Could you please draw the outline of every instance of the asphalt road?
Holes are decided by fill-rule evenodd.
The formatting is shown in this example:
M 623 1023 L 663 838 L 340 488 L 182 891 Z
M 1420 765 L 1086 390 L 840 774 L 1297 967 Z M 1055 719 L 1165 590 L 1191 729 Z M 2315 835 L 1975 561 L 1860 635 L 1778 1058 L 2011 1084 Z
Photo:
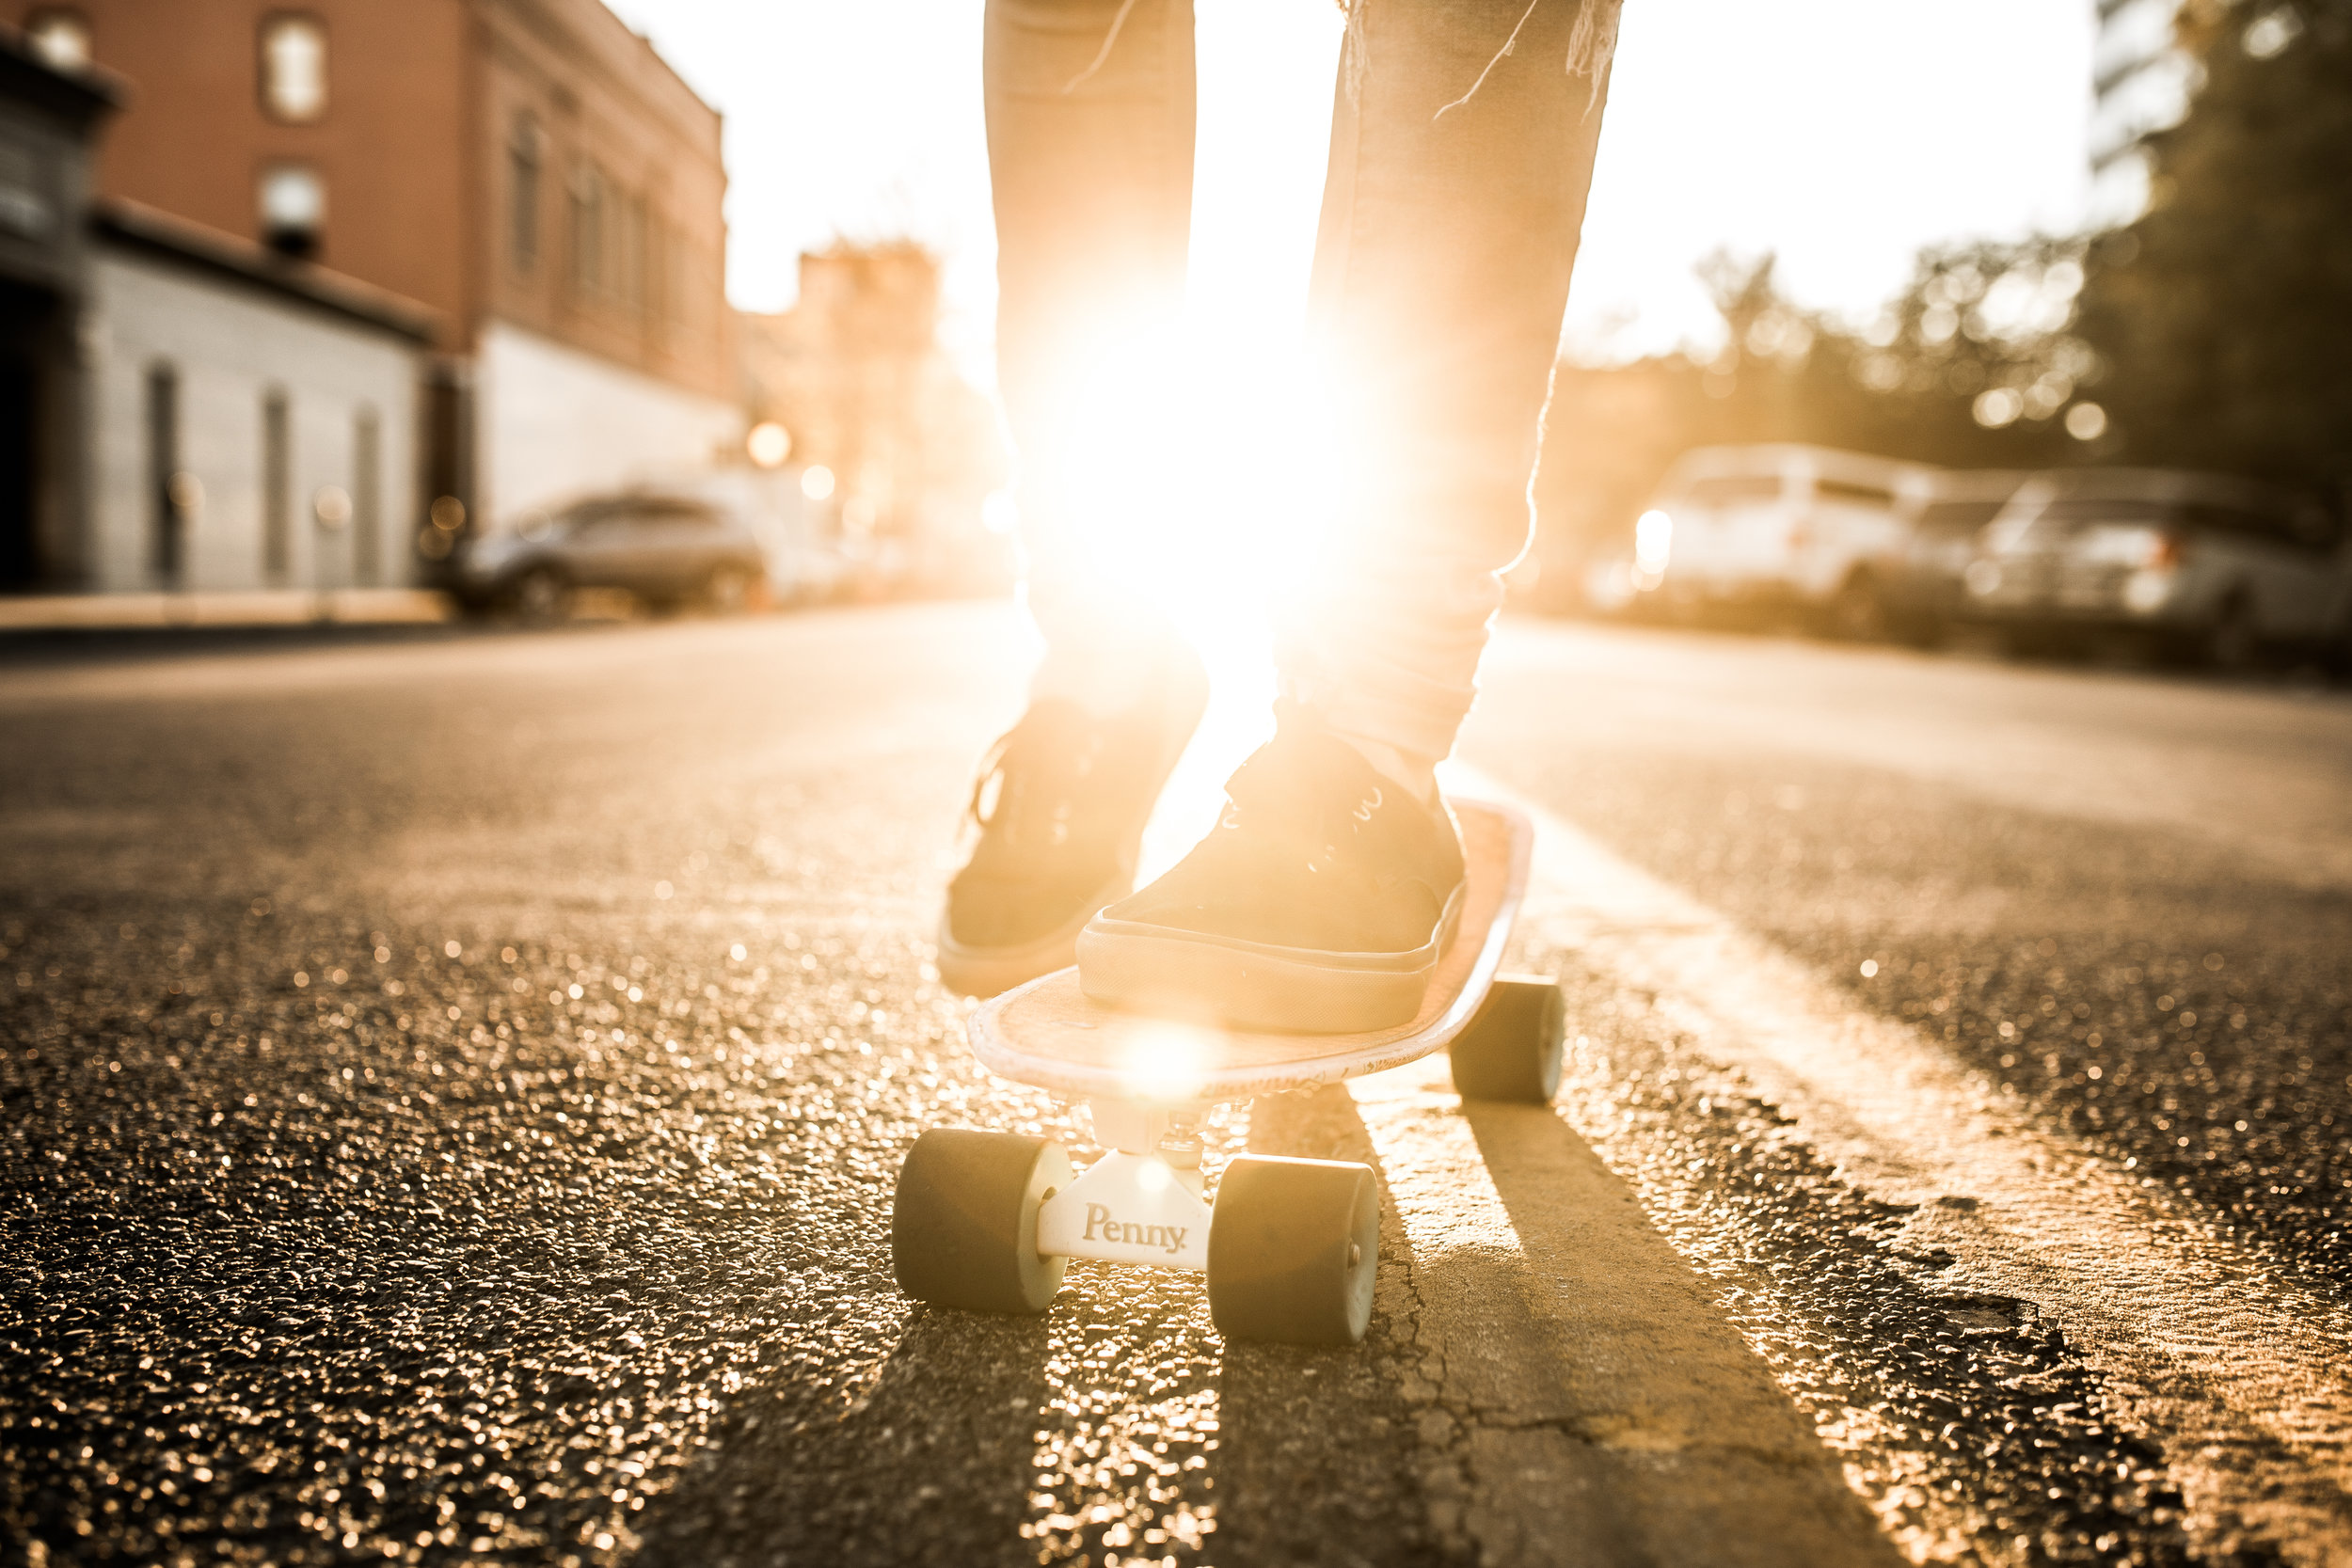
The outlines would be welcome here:
M 1212 1143 L 1375 1159 L 1388 1197 L 1380 1308 L 1359 1353 L 1224 1345 L 1192 1279 L 1079 1266 L 1046 1318 L 1012 1323 L 909 1307 L 888 1279 L 888 1191 L 906 1142 L 939 1122 L 1052 1131 L 1088 1148 L 1082 1117 L 978 1073 L 961 1049 L 962 1007 L 928 978 L 926 942 L 972 761 L 1017 701 L 1023 648 L 1009 610 L 978 605 L 504 635 L 30 643 L 0 661 L 0 1561 L 1086 1562 L 2352 1561 L 2352 1480 L 2328 1359 L 2352 1273 L 2352 705 L 2340 696 L 1737 639 L 1520 625 L 1499 646 L 1463 755 L 1624 872 L 1557 871 L 1561 900 L 1643 877 L 1692 902 L 1652 939 L 1532 917 L 1518 959 L 1567 982 L 1577 1045 L 1558 1117 L 1466 1116 L 1428 1080 L 1224 1113 Z M 1682 1004 L 1728 977 L 1661 978 L 1640 965 L 1712 919 L 1748 942 L 1731 975 L 1981 1091 L 1986 1120 L 1939 1158 L 2013 1186 L 1924 1199 L 1851 1154 L 1862 1101 L 1788 1091 Z M 2246 1378 L 2176 1400 L 2118 1348 L 2117 1316 L 2168 1317 L 2165 1275 L 2102 1299 L 2080 1283 L 2130 1246 L 2141 1209 L 2191 1263 L 2217 1262 L 2258 1310 L 2213 1365 L 2298 1369 L 2318 1414 L 2283 1436 Z M 1966 1226 L 2037 1210 L 1994 1156 L 2027 1145 L 2082 1162 L 2067 1244 L 2042 1289 L 2003 1285 Z M 2263 1433 L 2224 1455 L 2206 1426 L 2242 1417 Z M 1666 1385 L 1711 1368 L 1682 1416 Z

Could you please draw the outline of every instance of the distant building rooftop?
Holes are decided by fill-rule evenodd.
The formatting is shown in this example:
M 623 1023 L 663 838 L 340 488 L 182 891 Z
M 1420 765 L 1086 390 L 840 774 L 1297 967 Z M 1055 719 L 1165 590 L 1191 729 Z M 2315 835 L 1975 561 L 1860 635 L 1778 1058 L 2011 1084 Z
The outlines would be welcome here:
M 128 97 L 123 82 L 114 74 L 90 65 L 67 71 L 44 56 L 20 30 L 0 24 L 0 97 L 34 104 L 66 119 L 85 124 L 121 106 Z
M 313 308 L 425 344 L 434 341 L 436 314 L 423 305 L 313 264 L 289 259 L 263 246 L 120 198 L 103 198 L 92 205 L 93 231 L 125 248 L 157 255 L 306 304 Z

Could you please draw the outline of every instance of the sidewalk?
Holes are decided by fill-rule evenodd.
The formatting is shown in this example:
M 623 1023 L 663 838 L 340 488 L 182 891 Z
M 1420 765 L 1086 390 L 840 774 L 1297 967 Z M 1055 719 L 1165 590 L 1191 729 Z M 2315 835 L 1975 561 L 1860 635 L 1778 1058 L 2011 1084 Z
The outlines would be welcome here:
M 437 591 L 417 589 L 343 589 L 225 592 L 57 594 L 0 598 L 0 635 L 15 631 L 259 626 L 330 624 L 425 624 L 451 621 L 456 612 L 449 596 Z

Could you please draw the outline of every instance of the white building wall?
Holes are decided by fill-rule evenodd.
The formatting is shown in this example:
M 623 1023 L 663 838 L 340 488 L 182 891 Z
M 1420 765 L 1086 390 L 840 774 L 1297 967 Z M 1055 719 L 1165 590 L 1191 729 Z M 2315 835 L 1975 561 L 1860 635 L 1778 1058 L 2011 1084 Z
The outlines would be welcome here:
M 481 334 L 476 370 L 478 436 L 477 497 L 483 516 L 492 527 L 510 521 L 519 513 L 581 494 L 708 467 L 743 439 L 742 412 L 729 403 L 694 394 L 505 323 L 492 321 Z
M 168 585 L 198 591 L 410 585 L 420 579 L 413 540 L 420 514 L 418 425 L 419 349 L 398 335 L 168 260 L 101 245 L 93 257 L 90 303 L 92 389 L 89 587 L 103 592 L 150 591 Z M 160 582 L 153 570 L 147 393 L 149 371 L 168 363 L 179 372 L 180 467 L 201 484 L 201 501 L 184 525 L 184 572 L 178 585 Z M 324 527 L 313 511 L 321 488 L 337 485 L 358 499 L 358 417 L 372 409 L 377 425 L 377 572 L 370 583 L 357 572 L 358 515 L 339 528 Z M 265 572 L 263 554 L 263 399 L 271 388 L 282 389 L 289 406 L 289 560 L 284 573 Z

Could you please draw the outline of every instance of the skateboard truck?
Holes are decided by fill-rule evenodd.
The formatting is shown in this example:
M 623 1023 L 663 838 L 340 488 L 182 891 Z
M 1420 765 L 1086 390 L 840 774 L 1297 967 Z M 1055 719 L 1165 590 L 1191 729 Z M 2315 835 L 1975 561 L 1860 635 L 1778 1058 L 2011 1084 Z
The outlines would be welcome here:
M 1198 1111 L 1161 1108 L 1136 1102 L 1096 1100 L 1089 1104 L 1098 1141 L 1111 1150 L 1066 1186 L 1045 1198 L 1038 1220 L 1039 1251 L 1061 1257 L 1207 1271 L 1212 1212 L 1203 1195 Z
M 1565 1029 L 1562 994 L 1550 979 L 1495 977 L 1530 865 L 1533 826 L 1511 809 L 1456 800 L 1470 872 L 1470 907 L 1413 1022 L 1369 1035 L 1304 1037 L 1196 1030 L 1185 1037 L 1186 1070 L 1181 1080 L 1165 1075 L 1169 1022 L 1104 1009 L 1084 999 L 1073 969 L 1057 972 L 982 1005 L 969 1024 L 976 1053 L 993 1071 L 1088 1102 L 1096 1140 L 1108 1151 L 1077 1174 L 1063 1145 L 1040 1136 L 939 1128 L 919 1135 L 900 1169 L 891 1217 L 895 1275 L 906 1294 L 938 1306 L 1035 1315 L 1051 1304 L 1071 1259 L 1205 1273 L 1214 1323 L 1226 1337 L 1327 1346 L 1357 1343 L 1368 1328 L 1378 1256 L 1379 1201 L 1375 1173 L 1362 1164 L 1240 1154 L 1225 1163 L 1212 1201 L 1204 1187 L 1200 1122 L 1210 1105 L 1340 1081 L 1451 1048 L 1454 1083 L 1464 1098 L 1549 1103 L 1560 1079 Z

